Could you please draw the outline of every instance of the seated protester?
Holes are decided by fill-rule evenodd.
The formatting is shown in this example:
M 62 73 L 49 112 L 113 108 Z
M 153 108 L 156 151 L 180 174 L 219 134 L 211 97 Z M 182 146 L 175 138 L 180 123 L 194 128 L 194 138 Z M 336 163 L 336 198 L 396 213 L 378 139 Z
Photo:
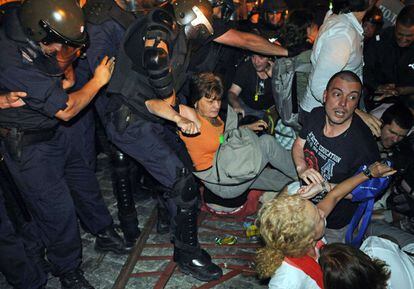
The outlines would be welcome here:
M 268 56 L 253 53 L 249 59 L 238 66 L 233 82 L 228 92 L 228 99 L 229 103 L 237 113 L 241 113 L 243 117 L 248 116 L 254 116 L 259 119 L 263 119 L 265 115 L 265 111 L 274 105 L 274 103 L 271 86 L 272 67 L 273 63 Z
M 394 167 L 400 172 L 394 177 L 390 188 L 382 198 L 376 201 L 374 208 L 375 212 L 375 216 L 368 229 L 368 233 L 375 236 L 383 234 L 391 235 L 403 246 L 414 242 L 414 236 L 403 231 L 414 233 L 414 219 L 410 218 L 414 216 L 414 197 L 412 188 L 414 188 L 414 160 L 412 157 L 414 153 L 414 136 L 412 127 L 413 123 L 414 109 L 414 103 L 408 101 L 403 104 L 383 104 L 370 112 L 382 120 L 383 123 L 381 131 L 381 136 L 377 142 L 381 152 L 381 157 L 390 159 Z M 410 109 L 409 104 L 413 107 Z
M 214 166 L 213 161 L 216 153 L 220 146 L 220 139 L 224 131 L 224 124 L 218 115 L 223 91 L 223 87 L 220 79 L 212 73 L 201 73 L 193 79 L 191 96 L 197 116 L 201 124 L 200 133 L 196 135 L 191 136 L 180 133 L 181 138 L 185 144 L 194 165 L 196 171 L 201 171 L 206 174 L 206 170 Z M 257 147 L 253 147 L 260 153 L 261 160 L 257 160 L 259 163 L 259 174 L 254 176 L 251 180 L 244 182 L 240 184 L 236 184 L 223 187 L 219 182 L 215 188 L 226 190 L 226 198 L 236 197 L 240 195 L 248 189 L 253 189 L 277 191 L 290 182 L 296 179 L 296 175 L 292 159 L 290 153 L 281 147 L 274 138 L 268 135 L 263 135 L 259 137 L 253 134 L 254 138 L 257 138 Z M 261 120 L 246 126 L 253 131 L 261 131 L 267 127 L 266 123 Z M 270 163 L 273 168 L 264 168 Z M 207 183 L 206 185 L 209 189 L 216 193 Z M 237 175 L 237 171 L 232 175 Z M 251 156 L 242 156 L 248 158 Z M 201 176 L 196 173 L 196 176 Z
M 405 106 L 401 104 L 393 104 L 386 109 L 381 116 L 382 123 L 381 134 L 379 139 L 378 144 L 382 157 L 388 157 L 391 152 L 392 147 L 397 144 L 405 138 L 413 127 L 413 117 L 409 109 Z
M 384 238 L 376 237 L 370 237 L 365 240 L 360 249 L 355 248 L 351 246 L 342 244 L 329 244 L 323 247 L 320 253 L 319 263 L 323 272 L 325 289 L 359 288 L 370 289 L 393 289 L 414 288 L 414 263 L 413 259 L 400 249 L 398 245 L 392 241 Z
M 369 178 L 361 172 L 339 184 L 327 194 L 325 198 L 316 206 L 301 196 L 311 195 L 313 190 L 320 190 L 320 184 L 312 184 L 294 191 L 292 196 L 285 193 L 291 194 L 287 188 L 284 193 L 273 200 L 263 205 L 258 216 L 258 223 L 261 235 L 265 243 L 265 247 L 258 250 L 256 258 L 256 270 L 261 278 L 271 277 L 269 289 L 310 289 L 323 288 L 322 272 L 317 262 L 318 256 L 318 249 L 325 243 L 321 240 L 324 235 L 326 219 L 337 203 L 357 186 Z M 369 167 L 372 177 L 384 177 L 396 172 L 384 164 L 376 163 Z
M 253 115 L 259 118 L 263 118 L 265 110 L 274 105 L 271 89 L 272 63 L 268 57 L 257 54 L 253 54 L 251 61 L 247 61 L 239 66 L 237 70 L 232 84 L 228 92 L 229 103 L 234 108 L 236 112 L 246 115 Z M 318 33 L 318 27 L 314 22 L 313 14 L 306 10 L 295 10 L 290 14 L 285 24 L 281 30 L 280 42 L 284 46 L 289 47 L 289 49 L 298 53 L 309 50 L 309 53 L 298 56 L 300 62 L 309 62 L 312 45 Z M 305 92 L 307 81 L 307 76 L 300 76 L 298 80 L 298 94 L 303 95 Z
M 380 158 L 376 142 L 369 129 L 355 112 L 360 98 L 362 85 L 358 76 L 350 71 L 342 71 L 333 75 L 327 85 L 323 96 L 324 107 L 313 109 L 310 115 L 312 121 L 305 123 L 293 146 L 292 153 L 297 170 L 299 178 L 306 183 L 323 183 L 331 187 L 355 174 L 360 166 L 375 162 Z M 358 207 L 358 203 L 353 203 L 349 200 L 342 200 L 328 219 L 326 239 L 330 242 L 343 242 L 348 225 Z M 322 193 L 311 200 L 317 204 L 323 197 Z

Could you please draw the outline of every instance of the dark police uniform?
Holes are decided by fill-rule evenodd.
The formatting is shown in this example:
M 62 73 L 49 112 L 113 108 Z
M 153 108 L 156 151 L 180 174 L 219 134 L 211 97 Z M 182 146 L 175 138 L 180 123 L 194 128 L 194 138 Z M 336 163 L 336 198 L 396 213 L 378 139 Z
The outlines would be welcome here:
M 151 174 L 165 187 L 172 188 L 178 175 L 176 169 L 185 167 L 174 152 L 177 148 L 181 149 L 182 145 L 173 126 L 165 126 L 166 121 L 150 113 L 145 106 L 145 100 L 160 98 L 149 83 L 145 69 L 142 65 L 144 41 L 143 37 L 147 31 L 148 19 L 160 9 L 154 9 L 147 18 L 137 20 L 128 30 L 120 49 L 117 59 L 117 65 L 107 91 L 111 94 L 110 101 L 107 111 L 111 114 L 107 128 L 108 137 L 122 150 L 142 163 Z M 174 89 L 178 92 L 186 79 L 185 68 L 188 58 L 187 41 L 182 30 L 173 42 L 173 56 L 170 62 L 173 66 L 174 82 Z M 133 122 L 130 117 L 124 128 L 119 127 L 119 123 L 115 118 L 119 115 L 113 111 L 118 111 L 122 106 L 128 106 Z M 174 149 L 165 144 L 166 141 L 174 146 Z M 169 139 L 171 136 L 174 140 L 172 143 Z
M 141 163 L 156 180 L 160 182 L 167 192 L 167 197 L 174 206 L 170 209 L 173 216 L 174 230 L 173 236 L 175 248 L 174 257 L 183 272 L 193 274 L 196 278 L 206 281 L 219 278 L 222 274 L 221 269 L 214 265 L 206 252 L 200 249 L 197 239 L 197 197 L 199 193 L 197 184 L 192 173 L 192 163 L 184 145 L 177 134 L 175 125 L 149 112 L 145 104 L 146 100 L 161 99 L 170 96 L 173 90 L 178 93 L 186 80 L 186 72 L 189 60 L 188 40 L 183 29 L 175 29 L 174 18 L 166 9 L 155 8 L 145 17 L 134 22 L 126 32 L 117 57 L 117 64 L 112 78 L 107 90 L 110 95 L 110 102 L 107 109 L 109 119 L 106 128 L 108 138 L 121 150 Z M 148 59 L 159 59 L 151 53 L 158 53 L 157 48 L 151 50 L 145 47 L 145 39 L 154 39 L 156 44 L 160 38 L 168 47 L 169 60 L 167 65 L 147 64 Z M 200 262 L 191 262 L 196 258 Z
M 0 30 L 0 86 L 7 91 L 27 91 L 26 105 L 19 108 L 12 108 L 0 111 L 0 121 L 1 151 L 16 182 L 40 231 L 41 239 L 46 248 L 47 257 L 54 267 L 54 273 L 59 276 L 78 268 L 81 261 L 81 243 L 75 208 L 76 204 L 80 218 L 87 223 L 87 227 L 93 232 L 98 227 L 111 225 L 112 220 L 99 191 L 92 187 L 97 187 L 96 178 L 87 167 L 76 145 L 77 140 L 59 128 L 59 121 L 54 117 L 57 112 L 66 108 L 68 97 L 61 84 L 61 75 L 54 57 L 45 57 L 37 45 L 28 41 L 19 22 L 16 11 L 14 11 L 4 20 L 4 26 Z M 74 193 L 73 199 L 70 193 Z
M 84 8 L 87 23 L 86 28 L 89 38 L 90 44 L 86 52 L 87 57 L 79 62 L 79 67 L 86 66 L 86 71 L 90 74 L 95 70 L 104 56 L 113 57 L 117 54 L 122 38 L 130 24 L 136 19 L 133 13 L 124 11 L 112 0 L 92 0 L 87 2 Z M 137 173 L 138 169 L 131 159 L 127 156 L 113 147 L 111 152 L 112 166 L 113 171 L 111 175 L 115 195 L 117 198 L 118 218 L 120 222 L 120 226 L 123 232 L 127 247 L 132 246 L 140 233 L 138 226 L 138 220 L 133 194 L 138 177 Z M 106 125 L 105 110 L 108 104 L 109 98 L 107 97 L 106 90 L 102 89 L 94 100 L 94 105 L 104 128 Z M 86 82 L 84 77 L 80 77 L 80 82 Z M 90 135 L 85 138 L 91 138 Z
M 10 219 L 5 204 L 2 188 L 0 186 L 0 268 L 0 272 L 4 274 L 8 282 L 17 289 L 37 289 L 46 283 L 46 276 L 41 267 L 35 261 L 33 257 L 25 252 L 31 247 L 31 243 L 28 247 L 27 242 L 32 240 L 25 239 L 25 244 L 22 238 L 17 234 L 14 225 Z M 28 228 L 35 224 L 27 223 L 22 229 L 26 231 L 25 236 L 34 229 L 34 235 L 36 236 L 37 230 L 34 228 Z M 4 183 L 1 184 L 3 187 Z

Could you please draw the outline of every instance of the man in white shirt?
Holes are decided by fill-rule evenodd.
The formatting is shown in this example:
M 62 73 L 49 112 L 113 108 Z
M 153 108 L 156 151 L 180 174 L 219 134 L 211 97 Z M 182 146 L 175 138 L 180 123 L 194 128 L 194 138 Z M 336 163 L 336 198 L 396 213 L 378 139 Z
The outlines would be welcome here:
M 336 73 L 342 70 L 349 70 L 355 73 L 362 79 L 363 57 L 363 29 L 361 24 L 366 11 L 373 7 L 377 0 L 361 0 L 342 8 L 343 14 L 334 14 L 330 11 L 321 27 L 316 41 L 314 45 L 311 57 L 312 69 L 309 77 L 307 89 L 304 98 L 300 100 L 300 120 L 303 124 L 308 115 L 314 108 L 323 106 L 323 93 L 326 87 L 328 80 Z M 379 136 L 380 132 L 380 121 L 377 119 L 357 109 L 357 113 L 371 129 L 375 135 Z

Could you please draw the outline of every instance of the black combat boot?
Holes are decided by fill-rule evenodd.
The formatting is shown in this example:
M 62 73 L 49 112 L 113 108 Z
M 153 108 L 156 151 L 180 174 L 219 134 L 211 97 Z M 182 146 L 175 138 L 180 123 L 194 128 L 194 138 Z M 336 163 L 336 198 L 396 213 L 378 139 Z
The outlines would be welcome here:
M 140 234 L 138 219 L 132 192 L 132 182 L 130 174 L 131 162 L 130 158 L 121 152 L 116 150 L 112 155 L 113 171 L 112 176 L 112 180 L 114 193 L 117 199 L 118 216 L 120 223 L 120 227 L 124 236 L 126 248 L 130 250 L 134 245 Z
M 121 237 L 114 229 L 112 225 L 111 225 L 101 232 L 100 232 L 96 235 L 95 246 L 95 250 L 101 252 L 112 252 L 118 254 L 126 254 L 129 252 L 128 251 L 125 244 L 123 239 Z
M 198 228 L 197 221 L 198 209 L 195 207 L 185 209 L 178 209 L 175 221 L 176 224 L 174 238 L 174 254 L 173 259 L 177 264 L 183 273 L 192 275 L 196 279 L 206 282 L 219 279 L 223 274 L 222 269 L 211 261 L 211 257 L 205 250 L 201 249 L 198 240 Z
M 135 244 L 141 233 L 139 228 L 138 227 L 138 220 L 136 210 L 129 215 L 121 215 L 121 212 L 118 213 L 118 218 L 120 222 L 120 227 L 123 233 L 125 242 L 126 249 L 129 251 L 133 248 Z
M 94 288 L 85 278 L 83 274 L 83 270 L 77 269 L 76 270 L 66 273 L 60 277 L 61 287 L 63 289 L 94 289 Z

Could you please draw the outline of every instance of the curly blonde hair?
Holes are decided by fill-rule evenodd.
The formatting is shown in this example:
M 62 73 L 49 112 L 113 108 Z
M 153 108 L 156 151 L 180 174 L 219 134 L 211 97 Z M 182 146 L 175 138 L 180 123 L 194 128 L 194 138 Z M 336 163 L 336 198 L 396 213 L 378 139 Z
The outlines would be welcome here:
M 280 266 L 285 256 L 294 257 L 299 257 L 305 255 L 311 247 L 314 238 L 315 224 L 313 220 L 306 214 L 305 206 L 308 201 L 294 195 L 295 196 L 280 196 L 273 200 L 263 205 L 258 215 L 257 224 L 259 226 L 261 235 L 265 243 L 265 247 L 258 250 L 256 256 L 256 270 L 260 278 L 270 278 Z

